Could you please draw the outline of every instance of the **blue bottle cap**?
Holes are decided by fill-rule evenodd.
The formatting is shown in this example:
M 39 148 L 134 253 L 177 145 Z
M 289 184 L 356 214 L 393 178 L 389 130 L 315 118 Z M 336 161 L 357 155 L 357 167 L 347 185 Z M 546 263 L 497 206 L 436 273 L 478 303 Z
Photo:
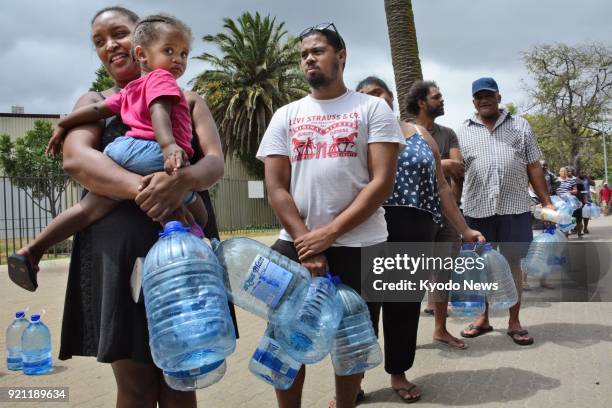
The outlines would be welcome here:
M 482 248 L 484 252 L 487 252 L 493 250 L 493 248 L 491 244 L 489 243 L 485 243 Z
M 473 243 L 469 242 L 467 243 L 463 243 L 462 246 L 462 250 L 466 250 L 466 251 L 470 250 L 474 250 L 476 246 L 476 243 Z
M 333 275 L 328 271 L 327 273 L 326 271 L 325 277 L 330 280 L 333 284 L 337 286 L 338 284 L 342 283 L 340 277 L 337 275 Z
M 165 237 L 169 235 L 174 232 L 181 231 L 181 232 L 185 232 L 189 231 L 190 227 L 183 227 L 183 225 L 178 221 L 169 221 L 169 222 L 165 224 L 164 229 L 160 234 L 160 236 Z
M 545 233 L 547 233 L 553 235 L 555 232 L 556 227 L 554 224 L 553 226 L 546 228 Z
M 30 317 L 31 322 L 36 322 L 40 320 L 40 315 L 38 314 L 35 314 L 31 315 L 31 319 Z
M 15 313 L 15 317 L 17 318 L 21 318 L 25 317 L 25 311 L 18 311 Z

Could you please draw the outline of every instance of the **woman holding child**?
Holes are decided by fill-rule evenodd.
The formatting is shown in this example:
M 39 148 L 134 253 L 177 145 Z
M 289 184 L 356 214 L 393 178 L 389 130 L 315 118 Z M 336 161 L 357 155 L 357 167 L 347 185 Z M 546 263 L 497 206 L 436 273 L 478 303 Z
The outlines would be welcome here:
M 183 204 L 191 191 L 202 191 L 213 185 L 223 174 L 223 156 L 217 129 L 206 104 L 196 93 L 184 91 L 185 112 L 190 116 L 193 135 L 190 145 L 181 144 L 168 155 L 162 143 L 163 159 L 160 171 L 144 176 L 127 170 L 102 151 L 119 136 L 130 130 L 118 116 L 88 124 L 71 123 L 63 145 L 64 169 L 77 181 L 97 196 L 123 200 L 110 204 L 101 217 L 76 235 L 70 265 L 62 329 L 60 359 L 70 359 L 73 355 L 96 356 L 98 361 L 111 364 L 117 383 L 117 407 L 124 407 L 191 407 L 196 406 L 195 392 L 180 392 L 172 390 L 165 384 L 161 371 L 153 364 L 148 343 L 146 316 L 143 303 L 134 303 L 131 297 L 130 276 L 136 258 L 145 256 L 156 240 L 160 229 L 159 222 L 172 217 L 193 220 Z M 92 21 L 92 39 L 97 55 L 117 85 L 103 92 L 88 92 L 78 100 L 75 110 L 93 104 L 103 104 L 109 99 L 116 101 L 119 91 L 159 64 L 158 56 L 173 58 L 167 47 L 154 48 L 159 44 L 148 44 L 152 53 L 136 61 L 132 56 L 133 46 L 132 35 L 139 20 L 135 13 L 122 7 L 110 7 L 98 11 Z M 201 196 L 208 210 L 209 220 L 205 230 L 207 236 L 218 236 L 209 197 L 206 192 Z M 184 50 L 177 50 L 184 63 L 181 72 L 172 63 L 167 70 L 176 78 L 183 73 L 187 58 Z M 168 174 L 163 171 L 163 160 L 168 156 L 181 158 Z M 20 252 L 36 268 L 40 256 L 33 257 L 31 246 Z M 169 27 L 152 27 L 154 37 Z M 180 162 L 189 156 L 191 164 Z M 168 25 L 163 19 L 152 22 Z M 152 113 L 156 137 L 158 129 Z M 175 109 L 172 103 L 167 113 Z

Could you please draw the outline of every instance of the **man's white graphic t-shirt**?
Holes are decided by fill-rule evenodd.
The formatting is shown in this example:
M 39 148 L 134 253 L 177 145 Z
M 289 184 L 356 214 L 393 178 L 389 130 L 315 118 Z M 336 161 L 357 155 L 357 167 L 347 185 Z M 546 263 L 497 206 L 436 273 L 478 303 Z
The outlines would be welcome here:
M 384 142 L 406 144 L 397 119 L 383 99 L 349 90 L 338 98 L 327 100 L 317 100 L 309 95 L 299 100 L 284 106 L 275 113 L 265 133 L 256 156 L 260 161 L 271 155 L 289 156 L 291 164 L 291 180 L 290 191 L 306 227 L 311 230 L 327 225 L 347 207 L 370 181 L 368 169 L 368 143 Z M 361 224 L 338 238 L 333 246 L 363 247 L 383 242 L 387 239 L 387 231 L 383 208 L 379 208 L 374 214 Z M 294 241 L 284 228 L 280 234 L 280 239 Z

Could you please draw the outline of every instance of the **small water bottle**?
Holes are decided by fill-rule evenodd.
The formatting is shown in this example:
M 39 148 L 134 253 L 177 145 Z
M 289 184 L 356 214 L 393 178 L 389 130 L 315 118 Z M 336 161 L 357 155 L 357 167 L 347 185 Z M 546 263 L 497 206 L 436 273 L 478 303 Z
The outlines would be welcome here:
M 279 307 L 307 287 L 310 281 L 310 273 L 306 268 L 257 241 L 248 238 L 240 237 L 222 241 L 212 240 L 211 244 L 226 274 L 225 281 L 229 297 L 234 304 L 272 323 L 277 323 Z
M 367 305 L 360 295 L 347 285 L 337 284 L 338 296 L 342 301 L 343 309 L 343 316 L 336 334 L 331 351 L 332 362 L 336 375 L 345 376 L 364 372 L 377 366 L 382 362 L 382 352 L 376 337 Z
M 458 316 L 470 317 L 482 314 L 485 310 L 486 292 L 483 285 L 486 283 L 486 273 L 484 267 L 484 261 L 475 250 L 475 244 L 465 243 L 462 248 L 458 256 L 463 260 L 456 266 L 452 276 L 453 283 L 459 283 L 460 290 L 452 290 L 449 295 L 449 299 L 452 307 L 452 313 Z
M 15 319 L 8 327 L 6 331 L 7 369 L 12 370 L 22 370 L 23 366 L 22 361 L 22 348 L 21 337 L 23 332 L 29 324 L 28 320 L 25 316 L 25 311 L 17 311 L 15 314 Z
M 497 290 L 491 288 L 487 293 L 486 297 L 491 309 L 498 310 L 507 309 L 515 305 L 518 301 L 518 295 L 516 287 L 510 267 L 504 256 L 494 249 L 490 243 L 486 243 L 482 248 L 482 257 L 484 261 L 488 284 L 497 283 Z
M 23 332 L 21 338 L 23 362 L 23 372 L 27 375 L 38 375 L 46 373 L 52 370 L 51 341 L 51 334 L 49 328 L 40 320 L 41 316 L 38 314 L 33 314 L 30 319 L 30 323 Z
M 342 318 L 343 310 L 342 305 L 337 296 L 336 283 L 329 273 L 326 277 L 312 277 L 308 286 L 302 286 L 300 292 L 281 305 L 279 311 L 278 323 L 275 327 L 275 335 L 282 348 L 297 361 L 306 364 L 310 364 L 320 361 L 330 352 L 335 335 Z
M 557 254 L 557 248 L 555 244 L 557 242 L 557 238 L 555 235 L 555 227 L 553 226 L 548 228 L 542 233 L 536 236 L 530 244 L 526 257 L 521 260 L 521 269 L 530 276 L 538 278 L 545 276 L 551 272 L 551 268 L 549 260 L 552 256 L 554 258 Z
M 302 365 L 301 363 L 294 359 L 284 351 L 276 340 L 274 333 L 273 327 L 269 324 L 249 363 L 249 370 L 258 378 L 279 389 L 285 390 L 290 388 L 294 381 Z
M 228 305 L 223 278 L 223 271 L 210 247 L 192 234 L 176 220 L 165 225 L 159 239 L 145 258 L 142 282 L 149 333 L 151 353 L 155 364 L 163 370 L 166 382 L 173 389 L 185 391 L 206 387 L 220 380 L 225 372 L 225 358 L 235 350 L 235 332 Z

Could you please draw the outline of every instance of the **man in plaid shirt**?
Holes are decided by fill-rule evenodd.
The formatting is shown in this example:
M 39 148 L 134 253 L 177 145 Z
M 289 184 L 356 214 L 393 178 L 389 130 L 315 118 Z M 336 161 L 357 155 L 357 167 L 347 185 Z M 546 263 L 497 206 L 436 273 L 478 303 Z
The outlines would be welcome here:
M 521 117 L 512 115 L 499 107 L 501 99 L 496 81 L 492 78 L 480 78 L 472 83 L 473 103 L 477 113 L 462 124 L 457 133 L 465 164 L 464 197 L 464 214 L 470 228 L 478 230 L 491 242 L 503 243 L 499 247 L 510 263 L 519 298 L 518 303 L 511 307 L 507 333 L 517 345 L 531 345 L 534 339 L 522 327 L 519 320 L 520 298 L 522 287 L 522 275 L 519 260 L 525 255 L 523 246 L 532 240 L 530 201 L 527 187 L 530 182 L 543 206 L 554 209 L 549 197 L 542 167 L 539 161 L 540 151 L 535 137 L 528 122 Z M 461 333 L 463 337 L 472 338 L 492 331 L 488 318 L 488 309 Z M 525 243 L 518 251 L 516 243 Z

